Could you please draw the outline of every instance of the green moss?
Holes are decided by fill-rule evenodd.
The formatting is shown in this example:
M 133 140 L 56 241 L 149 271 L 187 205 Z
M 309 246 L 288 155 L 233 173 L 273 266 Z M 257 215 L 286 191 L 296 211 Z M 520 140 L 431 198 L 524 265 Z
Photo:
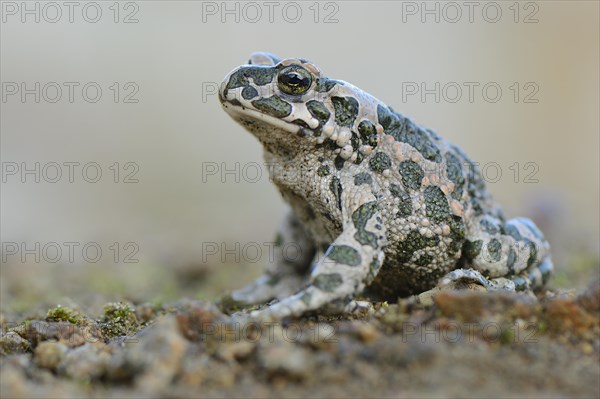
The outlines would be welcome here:
M 242 307 L 240 303 L 234 300 L 230 294 L 226 294 L 219 298 L 215 303 L 218 308 L 222 312 L 226 314 L 239 311 Z
M 56 308 L 49 309 L 46 315 L 45 320 L 49 322 L 56 322 L 65 321 L 74 324 L 81 324 L 84 320 L 83 316 L 77 311 L 67 307 L 63 307 L 59 304 Z
M 515 342 L 515 335 L 513 331 L 510 327 L 506 327 L 501 329 L 501 332 L 499 336 L 499 342 L 504 345 L 507 345 Z
M 226 314 L 229 314 L 241 311 L 242 310 L 251 311 L 259 309 L 261 305 L 255 304 L 249 304 L 241 302 L 234 300 L 230 294 L 226 294 L 217 299 L 215 304 L 220 311 Z
M 32 350 L 31 344 L 20 335 L 13 338 L 5 335 L 0 338 L 0 355 L 4 356 L 6 355 L 19 354 L 29 352 Z
M 119 302 L 117 303 L 109 303 L 104 306 L 104 314 L 99 323 L 101 329 L 104 336 L 108 338 L 135 334 L 141 326 L 136 316 L 134 307 L 129 304 Z

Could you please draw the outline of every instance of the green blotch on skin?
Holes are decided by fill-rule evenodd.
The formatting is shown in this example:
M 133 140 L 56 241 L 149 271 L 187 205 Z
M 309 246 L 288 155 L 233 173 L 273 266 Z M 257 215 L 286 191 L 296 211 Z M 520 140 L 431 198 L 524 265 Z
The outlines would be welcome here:
M 314 117 L 320 121 L 321 125 L 327 122 L 330 116 L 331 115 L 329 111 L 322 102 L 316 100 L 312 100 L 306 103 L 307 108 L 313 117 Z
M 451 254 L 457 253 L 461 248 L 464 242 L 465 236 L 465 226 L 463 221 L 461 217 L 455 215 L 451 215 L 447 222 L 450 228 L 450 237 L 452 241 L 449 245 L 448 252 Z
M 447 199 L 445 195 L 439 187 L 435 186 L 428 186 L 424 191 L 425 202 L 426 212 L 426 216 L 432 220 L 436 223 L 439 223 L 450 218 L 450 208 Z
M 390 184 L 390 192 L 393 197 L 399 198 L 398 208 L 399 208 L 397 215 L 400 217 L 407 217 L 412 215 L 413 209 L 412 204 L 412 200 L 409 194 L 403 190 L 396 184 Z
M 526 244 L 529 246 L 530 251 L 530 255 L 527 262 L 527 266 L 529 267 L 535 263 L 536 261 L 538 250 L 537 245 L 532 241 L 528 239 L 525 239 Z
M 515 284 L 515 290 L 518 291 L 523 291 L 527 290 L 529 286 L 528 281 L 529 283 L 528 279 L 527 279 L 522 276 L 516 276 L 511 279 Z
M 375 258 L 370 264 L 370 271 L 375 274 L 380 269 L 381 265 L 381 264 L 377 258 Z
M 391 160 L 388 155 L 382 152 L 377 152 L 369 161 L 369 165 L 372 170 L 378 173 L 381 173 L 385 170 L 391 168 Z
M 471 260 L 475 259 L 480 253 L 482 248 L 483 242 L 482 240 L 470 241 L 468 240 L 464 243 L 463 248 L 463 253 L 466 258 L 466 259 Z
M 451 195 L 453 199 L 461 199 L 464 188 L 465 178 L 460 159 L 451 153 L 447 153 L 446 156 L 446 171 L 448 179 L 454 183 L 454 190 Z
M 62 307 L 60 304 L 56 307 L 48 310 L 45 320 L 49 322 L 56 322 L 65 321 L 74 324 L 76 324 L 82 321 L 82 315 L 77 311 L 67 307 Z
M 383 106 L 380 104 L 377 105 L 377 113 L 379 124 L 381 124 L 385 131 L 388 128 L 391 122 L 391 117 L 392 119 L 391 113 L 387 107 Z
M 470 197 L 470 203 L 475 216 L 483 215 L 484 211 L 482 205 L 485 201 L 485 184 L 483 178 L 474 163 L 468 160 L 468 159 L 457 146 L 451 147 L 466 160 L 464 165 L 468 171 L 467 190 Z
M 272 286 L 272 287 L 278 284 L 281 280 L 280 276 L 278 276 L 274 275 L 276 276 L 271 276 L 267 282 L 267 285 Z
M 405 188 L 410 189 L 416 190 L 420 189 L 422 180 L 424 177 L 424 172 L 422 168 L 416 163 L 412 161 L 405 161 L 399 164 L 399 172 L 402 178 L 402 181 Z
M 470 202 L 473 212 L 473 216 L 478 216 L 483 214 L 483 208 L 482 203 L 479 199 L 475 197 L 471 197 L 469 202 Z
M 119 336 L 132 335 L 136 333 L 141 326 L 136 317 L 135 310 L 131 305 L 122 303 L 110 303 L 104 306 L 104 314 L 99 324 L 104 337 L 109 338 Z
M 522 223 L 533 233 L 536 238 L 542 242 L 546 240 L 545 239 L 542 233 L 532 221 L 528 219 L 521 219 Z
M 361 257 L 358 251 L 350 246 L 344 245 L 334 245 L 329 248 L 326 254 L 326 257 L 338 263 L 344 264 L 350 266 L 356 266 L 360 265 L 361 261 Z
M 412 257 L 415 251 L 429 247 L 433 247 L 437 246 L 439 242 L 439 238 L 436 236 L 429 238 L 423 236 L 416 231 L 412 230 L 407 236 L 406 239 L 400 242 L 397 246 L 398 260 L 401 262 L 405 262 L 409 261 Z
M 258 96 L 258 92 L 257 91 L 254 87 L 248 86 L 243 88 L 241 95 L 242 94 L 243 99 L 249 100 L 253 98 Z
M 517 241 L 519 241 L 523 238 L 520 233 L 518 229 L 514 226 L 507 223 L 504 227 L 504 233 L 512 237 Z
M 425 266 L 430 265 L 433 261 L 433 256 L 426 254 L 422 254 L 415 262 L 415 264 L 419 266 Z
M 291 104 L 287 103 L 276 96 L 271 96 L 273 97 L 264 98 L 252 101 L 252 105 L 261 111 L 265 113 L 273 116 L 279 118 L 283 118 L 291 114 L 292 108 Z
M 277 247 L 279 247 L 283 245 L 283 241 L 284 241 L 283 237 L 281 233 L 278 233 L 275 238 L 275 243 L 273 244 Z
M 320 274 L 313 280 L 313 285 L 323 291 L 328 292 L 332 292 L 344 282 L 340 274 L 336 273 L 332 273 L 330 274 Z
M 352 97 L 332 97 L 331 99 L 334 106 L 336 122 L 341 126 L 352 127 L 357 116 L 358 115 L 359 105 L 358 101 Z
M 512 247 L 511 247 L 507 256 L 507 266 L 509 270 L 509 272 L 513 273 L 514 271 L 514 265 L 516 261 L 517 257 L 516 253 Z
M 334 151 L 339 148 L 336 143 L 336 142 L 328 138 L 326 138 L 323 142 L 322 144 L 317 144 L 317 148 L 323 148 L 329 151 Z M 324 161 L 319 161 L 322 162 Z
M 413 147 L 422 154 L 424 158 L 434 162 L 440 163 L 442 159 L 439 148 L 434 144 L 426 131 L 420 128 L 410 121 L 408 120 L 403 126 L 386 133 L 392 135 L 396 141 L 407 143 Z
M 354 237 L 361 245 L 369 245 L 375 249 L 377 246 L 377 235 L 365 229 L 367 222 L 377 213 L 377 203 L 374 201 L 361 205 L 352 215 L 353 224 L 357 230 Z
M 390 134 L 396 131 L 401 128 L 403 121 L 398 114 L 394 112 L 391 108 L 379 104 L 377 107 L 377 113 L 379 124 L 381 124 L 386 134 Z
M 330 189 L 334 196 L 338 209 L 342 210 L 341 202 L 341 198 L 343 189 L 340 182 L 339 178 L 335 176 L 334 176 L 331 181 L 330 185 Z
M 358 151 L 356 159 L 354 163 L 358 165 L 358 164 L 362 163 L 362 162 L 364 159 L 364 155 L 359 152 Z
M 276 68 L 261 66 L 255 66 L 253 67 L 248 67 L 242 68 L 231 75 L 225 91 L 249 85 L 249 78 L 252 78 L 254 84 L 261 86 L 272 82 L 273 78 L 277 72 Z
M 490 260 L 491 260 L 495 262 L 499 261 L 501 257 L 501 251 L 502 245 L 500 241 L 494 238 L 489 241 L 487 245 L 487 251 L 489 255 Z
M 318 169 L 317 171 L 317 175 L 321 177 L 322 177 L 326 176 L 330 174 L 330 171 L 329 166 L 325 165 L 321 165 Z
M 377 147 L 377 132 L 375 127 L 371 121 L 367 120 L 364 120 L 359 123 L 358 128 L 358 132 L 364 144 L 369 145 L 373 147 Z
M 310 302 L 312 298 L 312 296 L 310 293 L 306 293 L 306 292 L 301 296 L 300 300 L 306 305 L 310 305 Z
M 354 176 L 354 183 L 355 185 L 370 184 L 372 183 L 372 178 L 370 174 L 365 172 L 364 173 L 360 173 Z
M 480 221 L 480 225 L 483 230 L 491 235 L 494 235 L 500 232 L 500 227 L 489 220 L 487 219 L 481 219 Z
M 360 144 L 360 140 L 357 134 L 353 132 L 352 133 L 351 140 L 351 144 L 354 152 L 356 152 L 358 149 Z
M 553 269 L 552 264 L 550 261 L 546 261 L 548 262 L 543 262 L 538 268 L 542 275 L 542 280 L 543 284 L 546 284 L 550 277 Z
M 310 129 L 308 125 L 304 120 L 300 119 L 296 119 L 292 121 L 292 123 L 305 128 Z
M 377 258 L 374 258 L 371 262 L 369 266 L 369 272 L 365 282 L 368 285 L 372 283 L 376 276 L 381 266 L 381 264 Z
M 316 86 L 316 90 L 319 92 L 327 92 L 331 90 L 338 82 L 334 80 L 326 78 L 319 78 L 317 81 Z

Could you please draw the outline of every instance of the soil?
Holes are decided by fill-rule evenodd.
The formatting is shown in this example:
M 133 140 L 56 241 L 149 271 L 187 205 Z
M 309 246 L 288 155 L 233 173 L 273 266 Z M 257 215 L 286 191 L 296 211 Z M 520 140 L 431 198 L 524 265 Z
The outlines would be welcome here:
M 468 290 L 440 292 L 429 301 L 400 300 L 396 303 L 374 303 L 375 313 L 349 317 L 311 315 L 298 319 L 267 323 L 239 323 L 227 313 L 227 304 L 195 299 L 182 299 L 166 303 L 126 301 L 107 303 L 97 315 L 73 303 L 36 312 L 22 312 L 23 319 L 9 323 L 18 313 L 2 312 L 3 329 L 0 337 L 1 397 L 365 397 L 600 397 L 600 283 L 595 281 L 579 292 L 555 290 L 533 295 Z

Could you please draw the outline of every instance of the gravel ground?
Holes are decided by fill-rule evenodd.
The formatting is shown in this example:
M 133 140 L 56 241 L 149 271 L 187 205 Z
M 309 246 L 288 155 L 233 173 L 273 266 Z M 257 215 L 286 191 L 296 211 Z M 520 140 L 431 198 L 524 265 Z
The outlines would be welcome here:
M 547 292 L 539 296 L 471 291 L 444 291 L 428 302 L 402 300 L 395 304 L 375 303 L 375 314 L 351 318 L 312 316 L 280 323 L 238 323 L 226 313 L 225 301 L 219 305 L 206 301 L 187 299 L 166 304 L 121 302 L 105 304 L 100 314 L 88 314 L 73 304 L 51 308 L 15 323 L 7 323 L 7 313 L 2 314 L 4 328 L 0 339 L 1 397 L 368 397 L 600 397 L 600 283 L 595 281 L 579 293 L 563 291 Z

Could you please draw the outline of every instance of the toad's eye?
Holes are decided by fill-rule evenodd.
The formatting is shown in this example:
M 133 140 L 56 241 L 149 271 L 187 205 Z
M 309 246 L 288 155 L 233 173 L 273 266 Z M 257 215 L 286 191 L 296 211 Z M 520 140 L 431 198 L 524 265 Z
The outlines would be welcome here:
M 312 83 L 312 75 L 305 69 L 297 65 L 292 65 L 280 70 L 278 77 L 278 87 L 283 92 L 290 95 L 301 95 L 308 91 Z

